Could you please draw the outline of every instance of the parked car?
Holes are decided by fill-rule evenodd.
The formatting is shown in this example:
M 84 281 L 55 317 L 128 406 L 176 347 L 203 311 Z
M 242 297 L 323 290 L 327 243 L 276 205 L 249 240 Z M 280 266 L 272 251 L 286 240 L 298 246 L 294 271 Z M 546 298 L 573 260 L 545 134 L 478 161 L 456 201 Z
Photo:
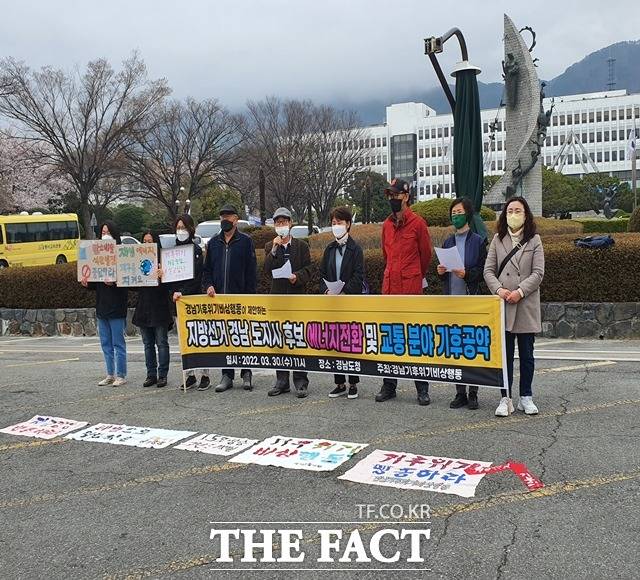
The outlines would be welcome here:
M 161 248 L 165 249 L 175 247 L 176 245 L 176 238 L 175 234 L 160 234 L 159 237 Z M 197 234 L 194 238 L 194 242 L 202 247 L 203 245 L 202 240 Z
M 308 225 L 297 225 L 292 227 L 290 233 L 292 237 L 297 238 L 304 238 L 309 237 Z M 312 226 L 313 235 L 321 233 L 319 226 Z
M 121 239 L 122 244 L 130 244 L 128 245 L 135 244 L 140 244 L 141 242 L 134 237 L 130 235 L 123 235 L 122 234 Z

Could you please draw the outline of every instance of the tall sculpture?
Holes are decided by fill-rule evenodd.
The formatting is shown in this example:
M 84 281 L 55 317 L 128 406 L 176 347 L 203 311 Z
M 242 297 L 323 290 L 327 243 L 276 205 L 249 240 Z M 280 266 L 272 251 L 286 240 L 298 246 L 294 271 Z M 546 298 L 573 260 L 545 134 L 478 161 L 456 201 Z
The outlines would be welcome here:
M 504 46 L 503 77 L 505 82 L 506 110 L 506 161 L 505 172 L 485 196 L 484 204 L 499 208 L 509 196 L 520 195 L 526 198 L 534 215 L 542 216 L 542 189 L 541 152 L 552 112 L 543 110 L 544 86 L 540 87 L 535 65 L 530 52 L 535 45 L 535 34 L 530 28 L 526 28 L 533 36 L 533 43 L 529 49 L 522 36 L 510 18 L 504 14 Z

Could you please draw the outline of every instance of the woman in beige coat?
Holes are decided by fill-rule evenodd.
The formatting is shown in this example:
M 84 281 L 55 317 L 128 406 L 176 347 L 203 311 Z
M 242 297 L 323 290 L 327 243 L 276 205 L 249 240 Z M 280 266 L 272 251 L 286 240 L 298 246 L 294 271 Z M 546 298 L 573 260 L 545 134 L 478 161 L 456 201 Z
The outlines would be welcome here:
M 520 366 L 520 396 L 518 408 L 528 414 L 537 414 L 538 410 L 532 399 L 532 385 L 535 365 L 534 354 L 535 334 L 541 332 L 540 287 L 544 274 L 544 253 L 540 236 L 536 234 L 536 227 L 532 213 L 525 199 L 521 197 L 511 197 L 506 203 L 497 223 L 497 232 L 490 245 L 484 269 L 484 277 L 491 293 L 499 295 L 505 302 L 506 319 L 505 326 L 506 358 L 509 392 L 502 390 L 502 398 L 495 412 L 496 416 L 507 416 L 514 410 L 511 398 L 515 345 L 517 340 Z

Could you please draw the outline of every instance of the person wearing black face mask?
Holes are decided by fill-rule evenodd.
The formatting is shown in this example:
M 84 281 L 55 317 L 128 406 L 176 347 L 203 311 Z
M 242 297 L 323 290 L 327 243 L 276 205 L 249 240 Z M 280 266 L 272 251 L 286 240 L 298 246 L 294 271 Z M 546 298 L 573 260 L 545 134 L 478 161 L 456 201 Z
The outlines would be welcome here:
M 423 280 L 426 276 L 431 259 L 432 247 L 427 224 L 421 217 L 412 212 L 409 206 L 409 184 L 402 179 L 394 178 L 384 192 L 393 213 L 383 222 L 382 235 L 382 249 L 386 264 L 383 279 L 382 294 L 397 295 L 421 295 L 423 291 Z M 381 390 L 376 396 L 376 402 L 383 402 L 396 397 L 397 378 L 384 378 Z M 425 381 L 415 381 L 419 405 L 427 405 L 431 402 L 428 391 L 429 383 Z
M 255 294 L 257 286 L 257 263 L 254 245 L 251 237 L 237 230 L 237 224 L 239 217 L 235 206 L 226 203 L 219 211 L 220 218 L 221 232 L 212 238 L 208 242 L 202 282 L 203 287 L 209 296 L 214 298 L 216 294 Z M 223 369 L 220 383 L 216 386 L 215 391 L 220 393 L 232 388 L 235 375 L 234 369 Z M 244 390 L 252 390 L 252 372 L 248 369 L 241 369 Z

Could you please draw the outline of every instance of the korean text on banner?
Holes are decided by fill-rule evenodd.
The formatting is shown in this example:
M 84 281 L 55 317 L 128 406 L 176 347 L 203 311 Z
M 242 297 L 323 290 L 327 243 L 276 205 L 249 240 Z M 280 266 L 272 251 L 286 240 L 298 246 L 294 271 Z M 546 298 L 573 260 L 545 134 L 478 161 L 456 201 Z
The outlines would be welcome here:
M 147 244 L 129 244 L 117 246 L 117 285 L 125 287 L 158 286 L 157 271 L 158 258 L 157 253 L 157 246 L 154 242 Z
M 162 282 L 167 283 L 192 279 L 194 276 L 194 248 L 193 244 L 186 244 L 170 248 L 162 249 L 161 254 L 161 264 L 163 276 Z
M 454 296 L 294 295 L 219 295 L 214 298 L 203 296 L 185 296 L 177 304 L 179 339 L 184 369 L 211 368 L 256 368 L 361 375 L 444 382 L 502 388 L 506 383 L 506 370 L 503 366 L 504 355 L 503 304 L 498 296 Z
M 115 282 L 117 278 L 117 266 L 116 243 L 112 240 L 80 240 L 78 248 L 77 273 L 78 282 L 85 280 L 88 282 Z

